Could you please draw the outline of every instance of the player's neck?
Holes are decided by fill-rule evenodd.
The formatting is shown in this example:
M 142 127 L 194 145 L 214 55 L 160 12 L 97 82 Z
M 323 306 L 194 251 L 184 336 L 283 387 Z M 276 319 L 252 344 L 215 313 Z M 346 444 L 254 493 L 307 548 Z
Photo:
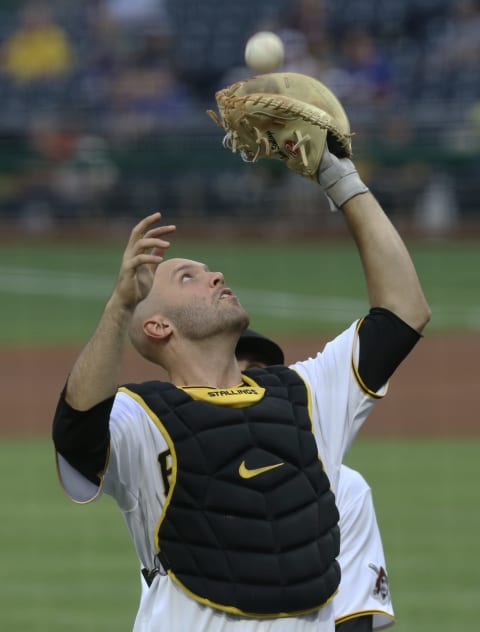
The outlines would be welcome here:
M 175 353 L 171 354 L 167 366 L 170 381 L 179 386 L 206 386 L 220 388 L 229 388 L 239 385 L 242 380 L 241 373 L 234 354 L 234 350 L 224 346 L 213 346 L 207 347 L 194 345 L 177 348 Z
M 219 388 L 231 388 L 239 385 L 242 381 L 241 373 L 233 358 L 231 366 L 220 368 L 209 365 L 187 367 L 187 369 L 172 369 L 169 373 L 169 378 L 172 383 L 178 386 L 205 386 Z

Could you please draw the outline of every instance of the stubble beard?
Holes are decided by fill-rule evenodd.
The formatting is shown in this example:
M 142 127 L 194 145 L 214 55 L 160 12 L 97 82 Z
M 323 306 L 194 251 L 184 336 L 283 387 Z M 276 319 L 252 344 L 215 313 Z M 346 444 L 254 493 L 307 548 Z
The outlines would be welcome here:
M 197 306 L 189 306 L 173 307 L 168 310 L 168 315 L 174 323 L 180 335 L 190 340 L 202 340 L 223 333 L 240 333 L 248 327 L 250 319 L 246 311 L 238 304 L 229 309 L 219 309 L 215 307 L 205 306 L 200 304 Z

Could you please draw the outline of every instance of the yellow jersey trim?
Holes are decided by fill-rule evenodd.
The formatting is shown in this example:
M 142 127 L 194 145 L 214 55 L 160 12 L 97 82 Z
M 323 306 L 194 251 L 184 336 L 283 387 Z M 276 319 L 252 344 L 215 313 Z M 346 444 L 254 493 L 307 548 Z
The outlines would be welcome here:
M 355 376 L 357 382 L 363 392 L 370 397 L 377 399 L 382 399 L 386 395 L 388 387 L 388 383 L 387 383 L 384 394 L 380 394 L 368 388 L 368 387 L 363 381 L 359 373 L 357 365 L 355 359 L 355 354 L 357 346 L 358 336 L 359 329 L 364 319 L 362 318 L 357 323 L 355 335 L 352 350 L 351 362 L 352 370 Z
M 261 619 L 282 618 L 297 616 L 314 612 L 319 610 L 331 602 L 336 595 L 338 591 L 337 589 L 328 600 L 318 606 L 304 610 L 289 612 L 282 612 L 266 614 L 245 612 L 240 609 L 233 606 L 227 606 L 219 604 L 208 599 L 200 597 L 188 589 L 176 576 L 170 569 L 168 575 L 184 592 L 197 602 L 215 609 L 232 614 Z
M 147 404 L 141 396 L 125 387 L 121 387 L 118 391 L 125 393 L 134 399 L 145 411 L 159 429 L 169 448 L 172 459 L 172 470 L 169 491 L 158 522 L 155 533 L 155 545 L 158 553 L 161 549 L 158 540 L 158 535 L 167 510 L 169 506 L 176 482 L 177 472 L 177 457 L 174 444 L 168 432 L 160 419 Z
M 396 621 L 396 617 L 388 612 L 380 610 L 363 610 L 359 611 L 356 611 L 344 616 L 335 619 L 335 625 L 358 618 L 370 615 L 374 616 L 376 615 L 385 617 L 390 619 L 391 623 L 387 623 L 380 629 L 393 625 Z
M 315 430 L 313 424 L 313 406 L 311 392 L 310 388 L 308 384 L 304 379 L 295 369 L 290 369 L 295 371 L 300 378 L 304 384 L 307 392 L 307 399 L 308 413 L 310 421 L 310 425 L 311 431 L 315 438 Z M 324 464 L 320 454 L 317 454 L 317 457 L 320 462 L 323 471 L 325 471 Z M 331 487 L 330 485 L 330 490 L 333 491 Z

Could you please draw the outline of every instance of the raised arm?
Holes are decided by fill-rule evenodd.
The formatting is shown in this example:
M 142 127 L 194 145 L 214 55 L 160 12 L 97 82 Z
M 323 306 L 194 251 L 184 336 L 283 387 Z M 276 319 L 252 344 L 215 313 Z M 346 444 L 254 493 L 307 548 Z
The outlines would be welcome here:
M 107 303 L 94 334 L 81 352 L 74 365 L 68 379 L 65 396 L 67 403 L 77 410 L 86 410 L 114 395 L 117 389 L 121 364 L 128 338 L 128 330 L 135 307 L 148 291 L 153 277 L 153 269 L 163 260 L 163 256 L 170 243 L 162 238 L 176 229 L 173 225 L 152 227 L 161 217 L 159 212 L 145 218 L 134 227 L 124 253 L 118 278 L 113 292 Z
M 342 209 L 359 251 L 365 273 L 371 306 L 387 308 L 420 333 L 430 319 L 430 310 L 424 295 L 413 263 L 404 243 L 372 194 L 364 193 L 351 199 L 343 205 Z
M 329 200 L 332 209 L 341 208 L 349 228 L 358 248 L 366 279 L 371 307 L 383 307 L 394 313 L 415 330 L 420 333 L 428 322 L 431 314 L 410 255 L 401 237 L 375 198 L 360 179 L 353 163 L 348 159 L 338 159 L 325 148 L 319 171 L 319 182 Z
M 401 238 L 373 196 L 359 177 L 354 165 L 348 157 L 352 155 L 350 124 L 343 106 L 325 84 L 311 77 L 296 72 L 280 72 L 256 76 L 239 81 L 215 93 L 219 114 L 209 110 L 208 114 L 226 133 L 222 144 L 234 153 L 238 151 L 245 161 L 254 162 L 262 158 L 280 159 L 294 172 L 319 183 L 329 199 L 332 210 L 341 209 L 359 250 L 367 282 L 371 307 L 383 307 L 394 313 L 416 331 L 420 333 L 431 316 L 411 259 Z

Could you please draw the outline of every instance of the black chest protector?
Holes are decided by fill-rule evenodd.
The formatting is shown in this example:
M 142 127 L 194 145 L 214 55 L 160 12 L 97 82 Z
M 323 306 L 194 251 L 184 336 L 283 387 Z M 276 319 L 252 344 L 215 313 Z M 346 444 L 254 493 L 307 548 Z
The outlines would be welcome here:
M 151 382 L 126 387 L 141 397 L 158 419 L 162 432 L 168 435 L 173 457 L 172 483 L 157 534 L 159 558 L 168 574 L 191 596 L 202 603 L 232 613 L 258 617 L 280 617 L 316 610 L 326 603 L 336 591 L 340 580 L 340 570 L 336 558 L 339 552 L 338 512 L 328 478 L 319 458 L 308 409 L 308 396 L 305 384 L 295 372 L 285 367 L 269 367 L 245 372 L 266 390 L 264 397 L 255 403 L 242 407 L 221 406 L 197 400 L 169 383 Z

